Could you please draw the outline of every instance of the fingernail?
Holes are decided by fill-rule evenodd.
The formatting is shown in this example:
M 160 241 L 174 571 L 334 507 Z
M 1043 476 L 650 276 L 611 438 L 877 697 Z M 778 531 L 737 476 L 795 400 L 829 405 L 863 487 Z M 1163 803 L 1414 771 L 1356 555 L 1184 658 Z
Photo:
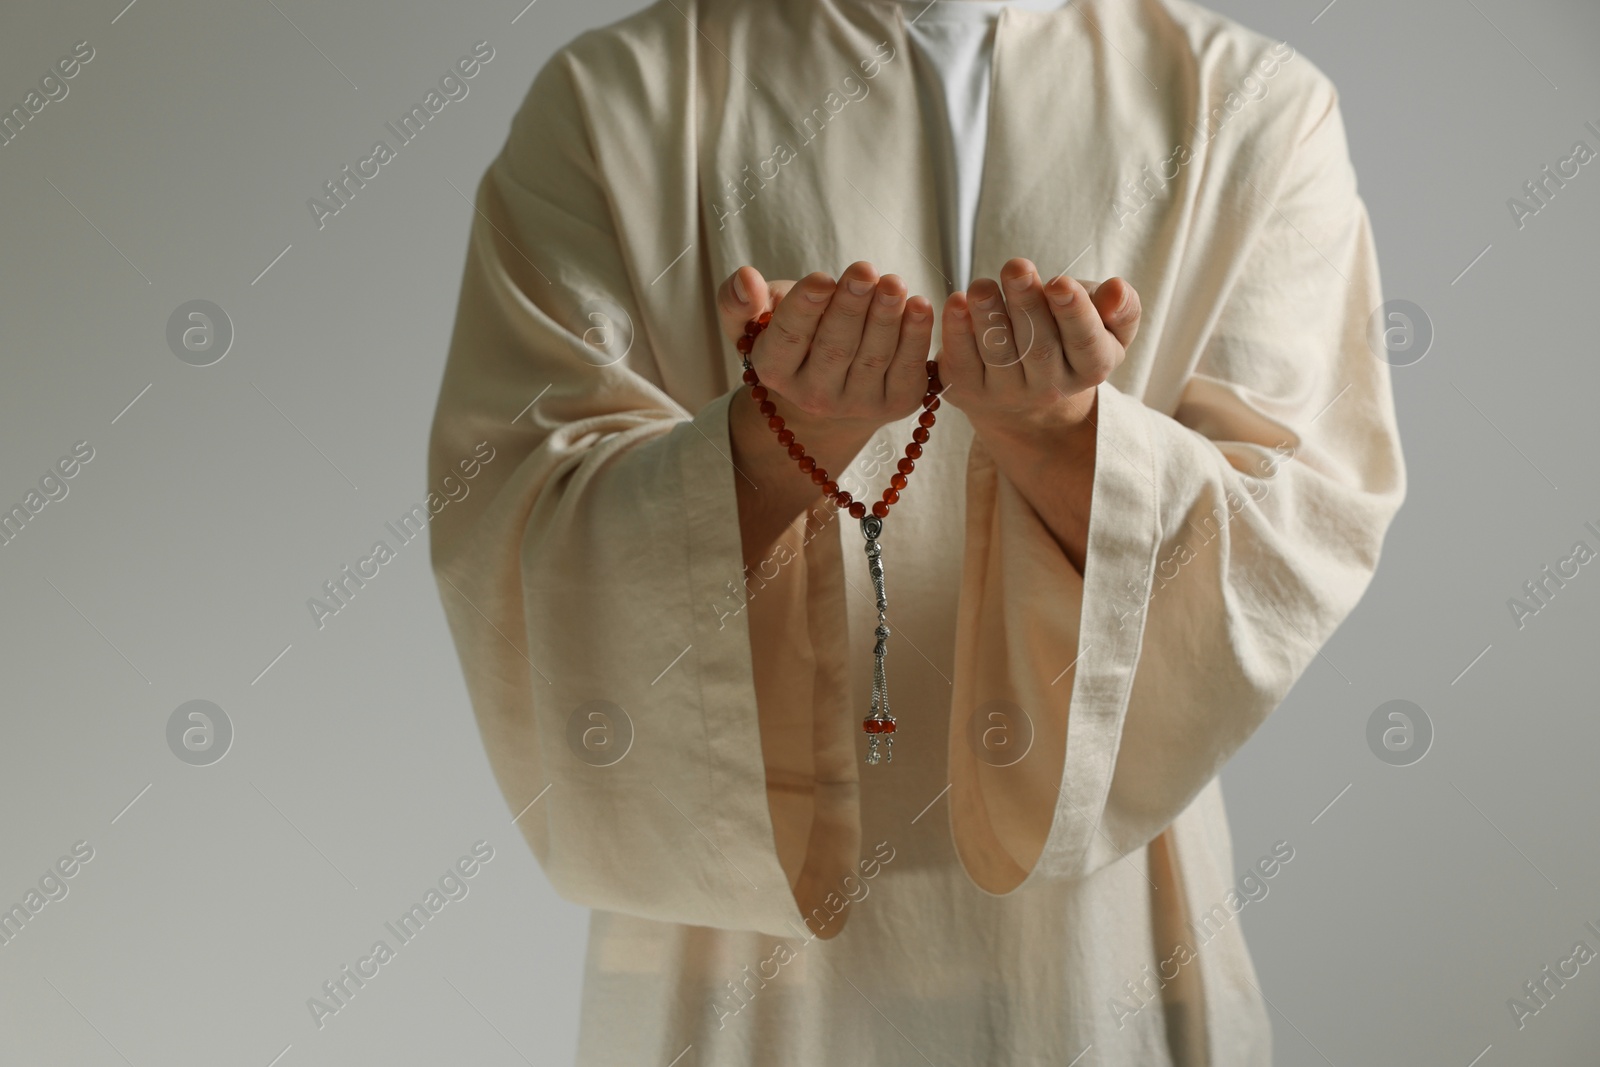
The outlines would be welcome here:
M 1075 291 L 1070 287 L 1065 287 L 1060 289 L 1052 288 L 1049 292 L 1049 297 L 1052 303 L 1060 307 L 1065 307 L 1070 305 L 1075 297 Z
M 994 307 L 996 303 L 996 297 L 986 294 L 977 298 L 975 302 L 978 307 L 986 310 Z
M 830 295 L 829 291 L 807 288 L 805 291 L 806 298 L 812 302 L 819 303 L 828 300 Z
M 1009 288 L 1016 292 L 1024 292 L 1029 286 L 1032 280 L 1031 275 L 1023 275 L 1011 279 L 1007 284 Z
M 965 308 L 959 307 L 955 307 L 951 309 L 951 316 L 957 321 L 965 321 L 968 317 L 968 313 Z
M 864 279 L 856 278 L 852 278 L 846 283 L 851 293 L 858 296 L 863 295 L 870 291 L 873 287 L 873 283 Z
M 740 274 L 736 273 L 733 278 L 733 288 L 741 304 L 748 305 L 750 302 L 750 297 L 743 282 Z

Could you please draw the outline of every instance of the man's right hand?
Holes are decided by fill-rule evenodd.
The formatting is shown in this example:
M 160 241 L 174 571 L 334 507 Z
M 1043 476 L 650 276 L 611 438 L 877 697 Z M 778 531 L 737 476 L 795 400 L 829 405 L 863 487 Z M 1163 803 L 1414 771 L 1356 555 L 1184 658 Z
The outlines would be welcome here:
M 926 367 L 934 319 L 931 303 L 922 296 L 907 298 L 904 281 L 892 274 L 880 278 L 870 264 L 858 262 L 847 268 L 839 282 L 820 272 L 795 282 L 767 282 L 753 267 L 741 267 L 720 287 L 716 304 L 724 333 L 732 341 L 742 335 L 746 323 L 768 309 L 774 313 L 751 353 L 751 362 L 785 424 L 835 482 L 879 427 L 917 411 L 927 383 Z M 783 530 L 816 501 L 822 490 L 795 467 L 786 450 L 780 447 L 747 388 L 739 388 L 729 407 L 729 421 L 743 544 L 747 563 L 758 563 Z
M 751 363 L 787 420 L 810 424 L 812 429 L 835 423 L 838 431 L 852 437 L 868 436 L 881 426 L 917 411 L 926 385 L 926 366 L 934 321 L 930 302 L 922 296 L 908 298 L 904 281 L 894 274 L 879 276 L 870 264 L 858 261 L 847 268 L 838 283 L 820 271 L 796 282 L 768 282 L 752 267 L 742 267 L 725 281 L 718 292 L 718 313 L 725 335 L 736 341 L 749 320 L 770 309 L 773 318 L 751 353 Z

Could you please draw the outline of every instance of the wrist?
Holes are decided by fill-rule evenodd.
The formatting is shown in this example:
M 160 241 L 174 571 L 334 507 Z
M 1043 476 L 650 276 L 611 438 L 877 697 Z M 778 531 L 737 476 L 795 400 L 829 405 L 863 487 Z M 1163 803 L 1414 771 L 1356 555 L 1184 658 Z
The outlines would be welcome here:
M 1091 388 L 1069 396 L 1061 396 L 1057 402 L 1027 411 L 965 412 L 976 436 L 988 442 L 1015 448 L 1031 448 L 1046 447 L 1053 451 L 1092 453 L 1096 436 L 1095 418 L 1098 390 Z
M 867 422 L 806 414 L 774 394 L 768 394 L 776 405 L 785 427 L 820 465 L 834 474 L 841 473 L 867 443 L 879 427 Z M 737 436 L 744 449 L 767 449 L 776 454 L 784 451 L 775 432 L 771 430 L 767 417 L 762 415 L 747 386 L 740 386 L 732 402 Z

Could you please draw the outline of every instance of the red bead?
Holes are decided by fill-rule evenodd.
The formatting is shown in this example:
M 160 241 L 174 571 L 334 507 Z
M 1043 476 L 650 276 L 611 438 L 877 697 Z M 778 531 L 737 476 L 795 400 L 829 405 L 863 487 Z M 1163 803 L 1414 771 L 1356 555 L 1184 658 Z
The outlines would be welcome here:
M 764 329 L 769 324 L 772 317 L 772 311 L 765 311 L 759 315 L 755 321 Z
M 759 402 L 767 400 L 769 396 L 768 390 L 764 386 L 756 385 L 751 388 L 751 398 Z
M 756 372 L 753 368 L 746 368 L 743 373 L 743 380 L 746 384 L 753 385 L 759 384 L 759 378 Z
M 896 724 L 894 720 L 881 720 L 879 732 L 893 734 L 895 731 Z
M 848 491 L 840 490 L 836 493 L 835 501 L 836 505 L 842 510 L 848 509 L 853 501 L 852 495 Z
M 913 431 L 912 436 L 913 442 L 920 444 L 926 443 L 930 436 L 930 431 L 925 427 L 919 425 Z
M 815 460 L 807 455 L 801 457 L 798 461 L 798 467 L 804 473 L 811 474 L 816 468 Z
M 939 407 L 941 403 L 939 396 L 935 393 L 930 393 L 925 395 L 922 401 L 922 405 L 926 411 L 936 411 Z
M 915 465 L 912 459 L 908 458 L 902 458 L 897 465 L 899 472 L 903 474 L 908 475 L 914 471 Z
M 872 511 L 873 515 L 880 519 L 885 518 L 888 514 L 890 509 L 888 504 L 881 500 L 872 505 Z
M 794 442 L 795 436 L 793 431 L 780 427 L 777 431 L 777 439 L 780 445 L 786 448 Z M 771 424 L 771 420 L 769 420 L 769 427 Z
M 797 441 L 789 445 L 788 452 L 792 459 L 798 460 L 805 456 L 805 450 L 803 445 Z
M 899 502 L 900 494 L 895 488 L 889 488 L 883 491 L 882 499 L 884 503 L 891 506 Z
M 747 333 L 736 340 L 736 348 L 741 354 L 748 355 L 753 350 L 755 338 Z
M 905 455 L 910 459 L 916 459 L 921 458 L 923 449 L 920 443 L 914 441 L 907 445 L 905 451 Z M 903 471 L 903 473 L 909 473 L 909 471 Z
M 822 485 L 823 490 L 826 496 L 833 498 L 839 493 L 837 483 L 831 480 L 825 479 Z
M 825 486 L 828 482 L 828 472 L 824 469 L 817 467 L 811 473 L 811 479 L 814 484 L 818 486 Z
M 784 429 L 785 423 L 781 416 L 773 415 L 768 418 L 767 423 L 770 430 L 781 433 L 785 432 L 789 432 Z
M 759 402 L 759 408 L 760 412 L 763 416 L 770 417 L 776 414 L 776 405 L 770 400 L 763 400 Z
M 871 734 L 882 732 L 883 720 L 868 718 L 863 721 L 863 726 L 864 732 Z
M 919 417 L 918 422 L 923 427 L 930 427 L 934 425 L 936 421 L 936 417 L 931 410 L 925 410 Z
M 848 511 L 852 518 L 857 519 L 862 519 L 866 513 L 865 505 L 859 501 L 854 501 L 849 506 Z
M 931 360 L 926 362 L 926 369 L 927 375 L 930 380 L 935 379 L 939 376 L 939 365 L 937 361 Z
M 906 488 L 908 481 L 905 475 L 898 473 L 892 475 L 890 481 L 891 487 L 897 490 L 902 490 Z

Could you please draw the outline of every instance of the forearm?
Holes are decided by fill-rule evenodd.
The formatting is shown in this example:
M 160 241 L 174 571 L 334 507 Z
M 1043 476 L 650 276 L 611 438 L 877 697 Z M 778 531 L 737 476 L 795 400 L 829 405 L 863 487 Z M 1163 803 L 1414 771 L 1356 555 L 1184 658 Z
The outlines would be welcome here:
M 729 423 L 743 553 L 747 565 L 758 565 L 767 555 L 781 534 L 797 517 L 822 501 L 823 488 L 800 470 L 758 409 L 747 388 L 741 387 L 729 405 Z M 785 414 L 786 425 L 811 456 L 835 481 L 871 438 L 872 428 L 836 422 L 814 423 L 797 414 Z
M 974 423 L 975 434 L 991 454 L 999 470 L 1014 486 L 1048 528 L 1068 560 L 1081 575 L 1084 571 L 1095 470 L 1097 402 L 1092 400 L 1085 416 L 1068 424 L 1041 426 L 1002 421 Z

